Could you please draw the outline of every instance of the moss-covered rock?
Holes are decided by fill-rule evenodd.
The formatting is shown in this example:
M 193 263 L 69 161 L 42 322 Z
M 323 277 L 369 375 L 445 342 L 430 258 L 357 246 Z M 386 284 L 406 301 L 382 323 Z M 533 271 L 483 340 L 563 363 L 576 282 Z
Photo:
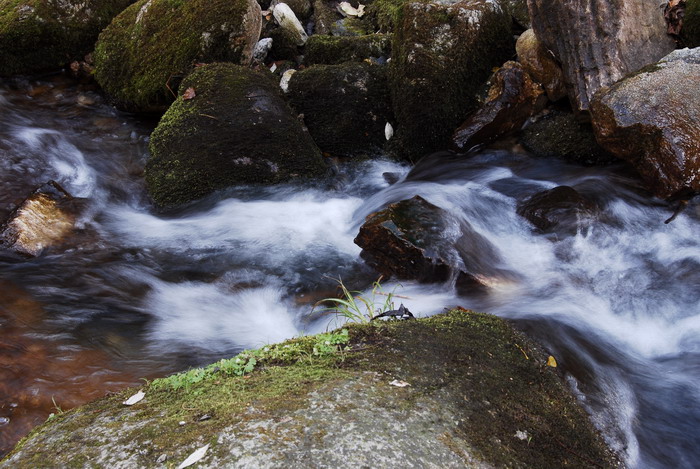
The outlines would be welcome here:
M 252 51 L 260 35 L 261 23 L 260 8 L 256 0 L 140 0 L 118 15 L 100 35 L 95 50 L 95 76 L 98 82 L 121 108 L 139 111 L 162 111 L 173 99 L 170 89 L 176 91 L 180 80 L 191 71 L 196 63 L 222 61 L 246 64 L 250 62 Z
M 270 75 L 232 64 L 217 63 L 200 67 L 183 81 L 181 88 L 184 93 L 169 108 L 152 134 L 150 142 L 151 155 L 146 168 L 147 188 L 155 203 L 162 207 L 175 206 L 204 196 L 218 189 L 237 184 L 282 182 L 298 176 L 311 176 L 323 173 L 325 167 L 318 149 L 293 112 L 285 102 L 277 85 Z
M 291 104 L 299 113 L 303 114 L 305 123 L 316 144 L 325 152 L 335 156 L 349 156 L 372 155 L 381 151 L 385 142 L 385 124 L 392 120 L 391 107 L 386 75 L 386 67 L 359 63 L 346 63 L 338 65 L 317 65 L 299 71 L 292 76 L 289 87 L 289 95 Z
M 61 1 L 43 0 L 1 0 L 0 5 L 0 76 L 5 76 L 55 70 L 74 60 L 78 60 L 91 51 L 100 31 L 119 13 L 130 4 L 133 0 L 65 0 Z
M 373 34 L 361 36 L 343 36 L 315 35 L 310 37 L 305 47 L 305 63 L 310 65 L 317 64 L 325 64 L 332 65 L 350 61 L 361 62 L 374 58 L 386 57 L 390 56 L 391 40 L 390 35 L 380 34 Z
M 390 81 L 394 111 L 397 120 L 396 133 L 391 141 L 393 153 L 402 158 L 413 160 L 433 151 L 447 148 L 453 132 L 477 106 L 477 94 L 484 86 L 494 67 L 500 65 L 513 55 L 514 44 L 511 32 L 511 18 L 496 3 L 483 0 L 470 0 L 452 5 L 416 2 L 405 4 L 400 11 L 400 21 L 393 39 Z
M 31 433 L 0 465 L 13 468 L 74 467 L 152 467 L 158 462 L 174 467 L 197 448 L 209 443 L 208 451 L 197 467 L 509 467 L 565 468 L 618 467 L 618 463 L 553 368 L 546 366 L 547 357 L 542 350 L 500 318 L 459 309 L 427 319 L 348 326 L 349 344 L 342 332 L 292 340 L 261 353 L 243 353 L 238 364 L 233 359 L 178 379 L 145 385 L 145 399 L 130 407 L 121 403 L 135 391 L 126 391 L 57 416 Z M 240 377 L 256 355 L 268 357 L 252 363 L 258 370 Z M 175 386 L 188 381 L 187 387 Z
M 681 32 L 681 38 L 685 46 L 691 48 L 700 47 L 700 0 L 686 0 L 685 11 L 683 20 L 683 24 Z

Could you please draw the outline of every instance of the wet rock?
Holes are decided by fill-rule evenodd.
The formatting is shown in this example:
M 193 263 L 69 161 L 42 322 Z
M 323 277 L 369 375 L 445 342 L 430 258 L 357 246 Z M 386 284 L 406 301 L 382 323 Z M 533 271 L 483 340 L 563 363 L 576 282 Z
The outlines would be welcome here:
M 318 64 L 332 65 L 350 61 L 355 62 L 363 62 L 367 60 L 390 56 L 390 36 L 382 34 L 372 34 L 361 36 L 343 37 L 324 35 L 315 35 L 310 37 L 305 49 L 305 63 L 309 65 Z
M 580 122 L 573 113 L 552 110 L 527 127 L 521 132 L 519 140 L 524 148 L 536 156 L 547 158 L 557 158 L 589 166 L 609 164 L 619 160 L 597 144 L 591 125 L 585 122 Z
M 323 152 L 336 156 L 374 155 L 381 151 L 386 141 L 384 129 L 386 122 L 392 119 L 390 102 L 386 74 L 386 67 L 359 63 L 348 63 L 337 65 L 317 65 L 299 71 L 293 75 L 289 85 L 289 97 L 291 105 L 304 117 L 304 121 L 312 137 Z
M 42 253 L 45 249 L 55 246 L 63 241 L 73 231 L 77 215 L 77 205 L 73 197 L 54 181 L 50 181 L 37 189 L 17 207 L 0 229 L 0 245 L 20 254 L 34 257 Z
M 456 130 L 452 138 L 453 148 L 457 151 L 467 150 L 477 145 L 489 143 L 513 131 L 520 129 L 530 116 L 538 112 L 544 107 L 546 100 L 543 88 L 533 82 L 521 64 L 509 60 L 493 76 L 486 100 L 480 108 L 468 117 L 466 121 Z
M 182 90 L 193 89 L 197 95 L 190 99 L 180 96 L 168 110 L 153 133 L 149 145 L 151 156 L 146 167 L 146 182 L 149 193 L 158 206 L 167 207 L 180 205 L 234 184 L 265 183 L 278 183 L 297 177 L 307 177 L 324 173 L 325 167 L 320 152 L 293 112 L 284 101 L 275 78 L 265 72 L 257 72 L 237 65 L 219 63 L 200 67 L 183 81 Z
M 117 16 L 100 35 L 95 52 L 95 76 L 99 84 L 112 98 L 119 107 L 135 111 L 163 111 L 174 98 L 171 90 L 177 91 L 179 82 L 189 73 L 197 63 L 223 61 L 244 64 L 250 64 L 253 49 L 259 38 L 261 29 L 261 10 L 256 0 L 193 0 L 184 2 L 165 0 L 139 0 Z
M 43 0 L 5 0 L 0 8 L 0 76 L 59 70 L 67 64 L 75 60 L 80 60 L 92 50 L 99 33 L 114 17 L 130 4 L 131 0 L 90 0 L 86 1 L 70 0 L 59 1 Z
M 498 0 L 501 4 L 511 16 L 518 27 L 522 28 L 521 31 L 531 27 L 531 23 L 527 4 L 527 0 Z
M 398 157 L 414 160 L 430 152 L 448 147 L 452 133 L 478 106 L 477 96 L 491 74 L 493 67 L 502 65 L 512 54 L 513 46 L 510 17 L 497 3 L 479 0 L 468 0 L 454 4 L 407 2 L 400 8 L 401 21 L 397 24 L 392 44 L 392 59 L 390 65 L 390 84 L 396 120 L 395 134 L 391 141 L 391 151 Z
M 309 38 L 304 28 L 290 7 L 285 3 L 278 3 L 274 8 L 273 15 L 280 27 L 287 32 L 297 46 L 303 46 Z
M 273 0 L 269 5 L 269 10 L 272 11 L 276 5 L 280 3 L 284 3 L 288 5 L 295 15 L 300 21 L 304 21 L 310 18 L 313 11 L 313 6 L 311 0 L 284 0 L 283 2 L 280 0 Z
M 564 76 L 560 66 L 546 48 L 539 42 L 532 29 L 528 29 L 520 35 L 516 43 L 516 50 L 519 61 L 534 80 L 542 85 L 547 93 L 547 97 L 552 101 L 557 101 L 566 96 L 566 89 L 564 83 Z
M 600 144 L 618 157 L 628 161 L 635 167 L 651 191 L 659 197 L 664 198 L 700 192 L 700 96 L 697 85 L 700 81 L 700 48 L 674 51 L 658 63 L 629 76 L 597 94 L 592 102 L 591 111 L 595 133 Z
M 675 43 L 666 33 L 666 24 L 663 17 L 663 11 L 656 0 L 624 0 L 616 3 L 605 0 L 575 0 L 563 2 L 553 2 L 549 0 L 528 0 L 532 26 L 537 37 L 546 48 L 551 51 L 562 67 L 566 79 L 569 96 L 573 106 L 580 110 L 588 110 L 590 101 L 597 90 L 613 83 L 624 76 L 660 59 L 675 48 Z
M 399 467 L 452 468 L 530 467 L 545 468 L 580 467 L 619 467 L 619 463 L 555 369 L 546 366 L 548 354 L 503 319 L 458 309 L 426 319 L 348 326 L 349 341 L 343 352 L 319 357 L 312 346 L 320 339 L 308 336 L 272 346 L 284 357 L 243 376 L 220 373 L 178 391 L 151 384 L 144 389 L 148 397 L 137 409 L 120 404 L 134 389 L 110 396 L 48 421 L 17 447 L 0 467 L 34 467 L 36 461 L 46 461 L 53 467 L 64 467 L 81 460 L 98 467 L 150 467 L 157 456 L 165 453 L 173 466 L 186 458 L 206 440 L 217 444 L 198 464 L 197 468 L 244 467 L 288 468 L 293 467 L 318 468 Z M 178 421 L 194 422 L 204 412 L 213 416 L 205 422 L 178 426 Z
M 457 220 L 446 211 L 428 202 L 419 195 L 410 199 L 401 201 L 369 216 L 361 228 L 354 242 L 363 249 L 361 256 L 373 267 L 384 276 L 407 280 L 417 280 L 423 282 L 442 282 L 454 276 L 458 277 L 458 287 L 482 288 L 492 283 L 490 279 L 498 277 L 504 278 L 509 275 L 496 268 L 499 258 L 492 245 L 465 222 Z
M 571 187 L 567 186 L 560 186 L 552 189 L 540 192 L 518 204 L 517 213 L 528 220 L 539 230 L 546 233 L 555 232 L 559 234 L 573 235 L 583 227 L 587 226 L 595 216 L 598 210 L 596 205 L 584 197 Z

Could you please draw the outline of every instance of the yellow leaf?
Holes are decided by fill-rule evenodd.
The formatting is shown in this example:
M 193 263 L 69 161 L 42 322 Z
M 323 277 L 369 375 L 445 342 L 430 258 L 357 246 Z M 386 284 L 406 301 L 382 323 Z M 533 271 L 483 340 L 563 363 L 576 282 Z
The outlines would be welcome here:
M 557 363 L 555 358 L 554 357 L 550 355 L 548 358 L 547 362 L 547 366 L 553 367 L 557 367 Z

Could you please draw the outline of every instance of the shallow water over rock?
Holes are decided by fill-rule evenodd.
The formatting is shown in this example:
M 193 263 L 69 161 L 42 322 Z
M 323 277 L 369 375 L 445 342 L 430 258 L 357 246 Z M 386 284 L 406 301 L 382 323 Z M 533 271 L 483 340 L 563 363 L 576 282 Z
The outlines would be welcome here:
M 414 314 L 426 316 L 457 305 L 510 318 L 540 341 L 554 355 L 593 418 L 632 467 L 692 467 L 700 457 L 700 283 L 700 205 L 693 201 L 671 224 L 663 224 L 673 210 L 644 192 L 625 167 L 586 168 L 516 152 L 488 151 L 464 157 L 441 155 L 425 158 L 412 169 L 383 160 L 341 167 L 335 177 L 313 183 L 260 187 L 233 187 L 164 217 L 152 208 L 145 195 L 141 172 L 147 158 L 146 142 L 153 123 L 140 123 L 101 104 L 97 95 L 57 82 L 19 83 L 0 86 L 0 214 L 3 218 L 35 188 L 53 178 L 74 196 L 89 199 L 78 223 L 92 234 L 28 260 L 0 250 L 0 345 L 14 354 L 0 369 L 23 379 L 4 381 L 0 394 L 1 452 L 25 430 L 55 412 L 148 377 L 168 373 L 302 333 L 325 330 L 331 318 L 311 312 L 314 301 L 333 294 L 339 277 L 352 289 L 365 289 L 377 275 L 365 265 L 353 240 L 366 216 L 391 204 L 418 195 L 462 220 L 489 243 L 501 265 L 489 266 L 512 274 L 469 296 L 460 296 L 450 282 L 429 285 L 385 283 Z M 532 195 L 562 185 L 570 186 L 601 210 L 577 233 L 539 232 L 515 212 L 518 203 Z M 386 172 L 398 173 L 399 181 L 390 186 L 381 175 Z M 445 232 L 446 249 L 459 238 Z M 38 402 L 21 397 L 32 394 Z

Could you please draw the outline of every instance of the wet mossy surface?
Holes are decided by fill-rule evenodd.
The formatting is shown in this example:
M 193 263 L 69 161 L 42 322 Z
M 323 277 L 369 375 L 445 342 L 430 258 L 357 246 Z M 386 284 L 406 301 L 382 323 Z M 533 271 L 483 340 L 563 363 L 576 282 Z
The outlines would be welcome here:
M 152 134 L 149 147 L 151 155 L 146 167 L 146 181 L 148 192 L 159 207 L 174 207 L 234 184 L 275 183 L 286 181 L 296 177 L 308 177 L 322 174 L 326 168 L 318 149 L 282 96 L 276 81 L 271 74 L 232 64 L 217 63 L 200 67 L 183 81 L 181 90 L 193 89 L 194 95 L 190 100 L 180 96 L 169 108 Z
M 390 143 L 391 153 L 400 158 L 414 161 L 429 153 L 447 148 L 453 132 L 478 105 L 478 96 L 495 67 L 499 66 L 514 55 L 514 42 L 512 37 L 510 16 L 493 4 L 477 0 L 449 6 L 408 2 L 398 13 L 399 20 L 393 38 L 390 71 L 390 85 L 397 124 L 394 137 Z
M 426 467 L 615 467 L 619 465 L 553 368 L 547 366 L 546 354 L 506 322 L 493 316 L 458 309 L 426 319 L 349 326 L 349 343 L 339 352 L 315 356 L 296 344 L 299 354 L 282 362 L 260 363 L 256 370 L 245 376 L 216 375 L 178 392 L 152 384 L 144 386 L 145 400 L 129 408 L 121 403 L 136 391 L 128 390 L 59 415 L 34 431 L 0 464 L 5 467 L 113 467 L 117 464 L 139 467 L 152 466 L 161 455 L 167 455 L 166 465 L 176 466 L 197 447 L 210 443 L 210 451 L 198 467 L 245 467 L 246 463 L 266 467 L 289 467 L 289 463 L 305 463 L 305 467 L 350 467 L 367 457 L 376 464 L 398 463 Z M 313 336 L 288 343 L 314 342 Z
M 52 2 L 48 0 L 2 0 L 0 4 L 0 76 L 4 76 L 60 70 L 66 64 L 74 60 L 80 60 L 93 49 L 99 33 L 112 19 L 132 2 L 128 0 L 87 1 L 69 0 L 61 2 Z
M 381 152 L 385 141 L 385 126 L 392 118 L 386 67 L 361 63 L 346 63 L 337 65 L 315 65 L 295 73 L 290 81 L 289 94 L 290 102 L 295 109 L 304 116 L 304 121 L 310 133 L 321 150 L 334 156 L 371 156 Z
M 151 112 L 164 111 L 174 98 L 172 93 L 177 91 L 179 82 L 194 69 L 195 64 L 222 61 L 237 63 L 248 63 L 253 46 L 258 39 L 261 25 L 260 8 L 257 3 L 246 0 L 140 0 L 118 15 L 100 35 L 95 50 L 95 76 L 98 82 L 118 106 L 126 110 Z
M 360 36 L 343 36 L 315 35 L 310 37 L 305 47 L 305 63 L 309 65 L 320 64 L 332 65 L 347 62 L 361 62 L 382 57 L 389 57 L 391 46 L 391 35 L 378 34 Z
M 685 15 L 683 19 L 683 27 L 681 31 L 681 37 L 683 44 L 683 46 L 691 48 L 700 47 L 700 0 L 686 0 Z

